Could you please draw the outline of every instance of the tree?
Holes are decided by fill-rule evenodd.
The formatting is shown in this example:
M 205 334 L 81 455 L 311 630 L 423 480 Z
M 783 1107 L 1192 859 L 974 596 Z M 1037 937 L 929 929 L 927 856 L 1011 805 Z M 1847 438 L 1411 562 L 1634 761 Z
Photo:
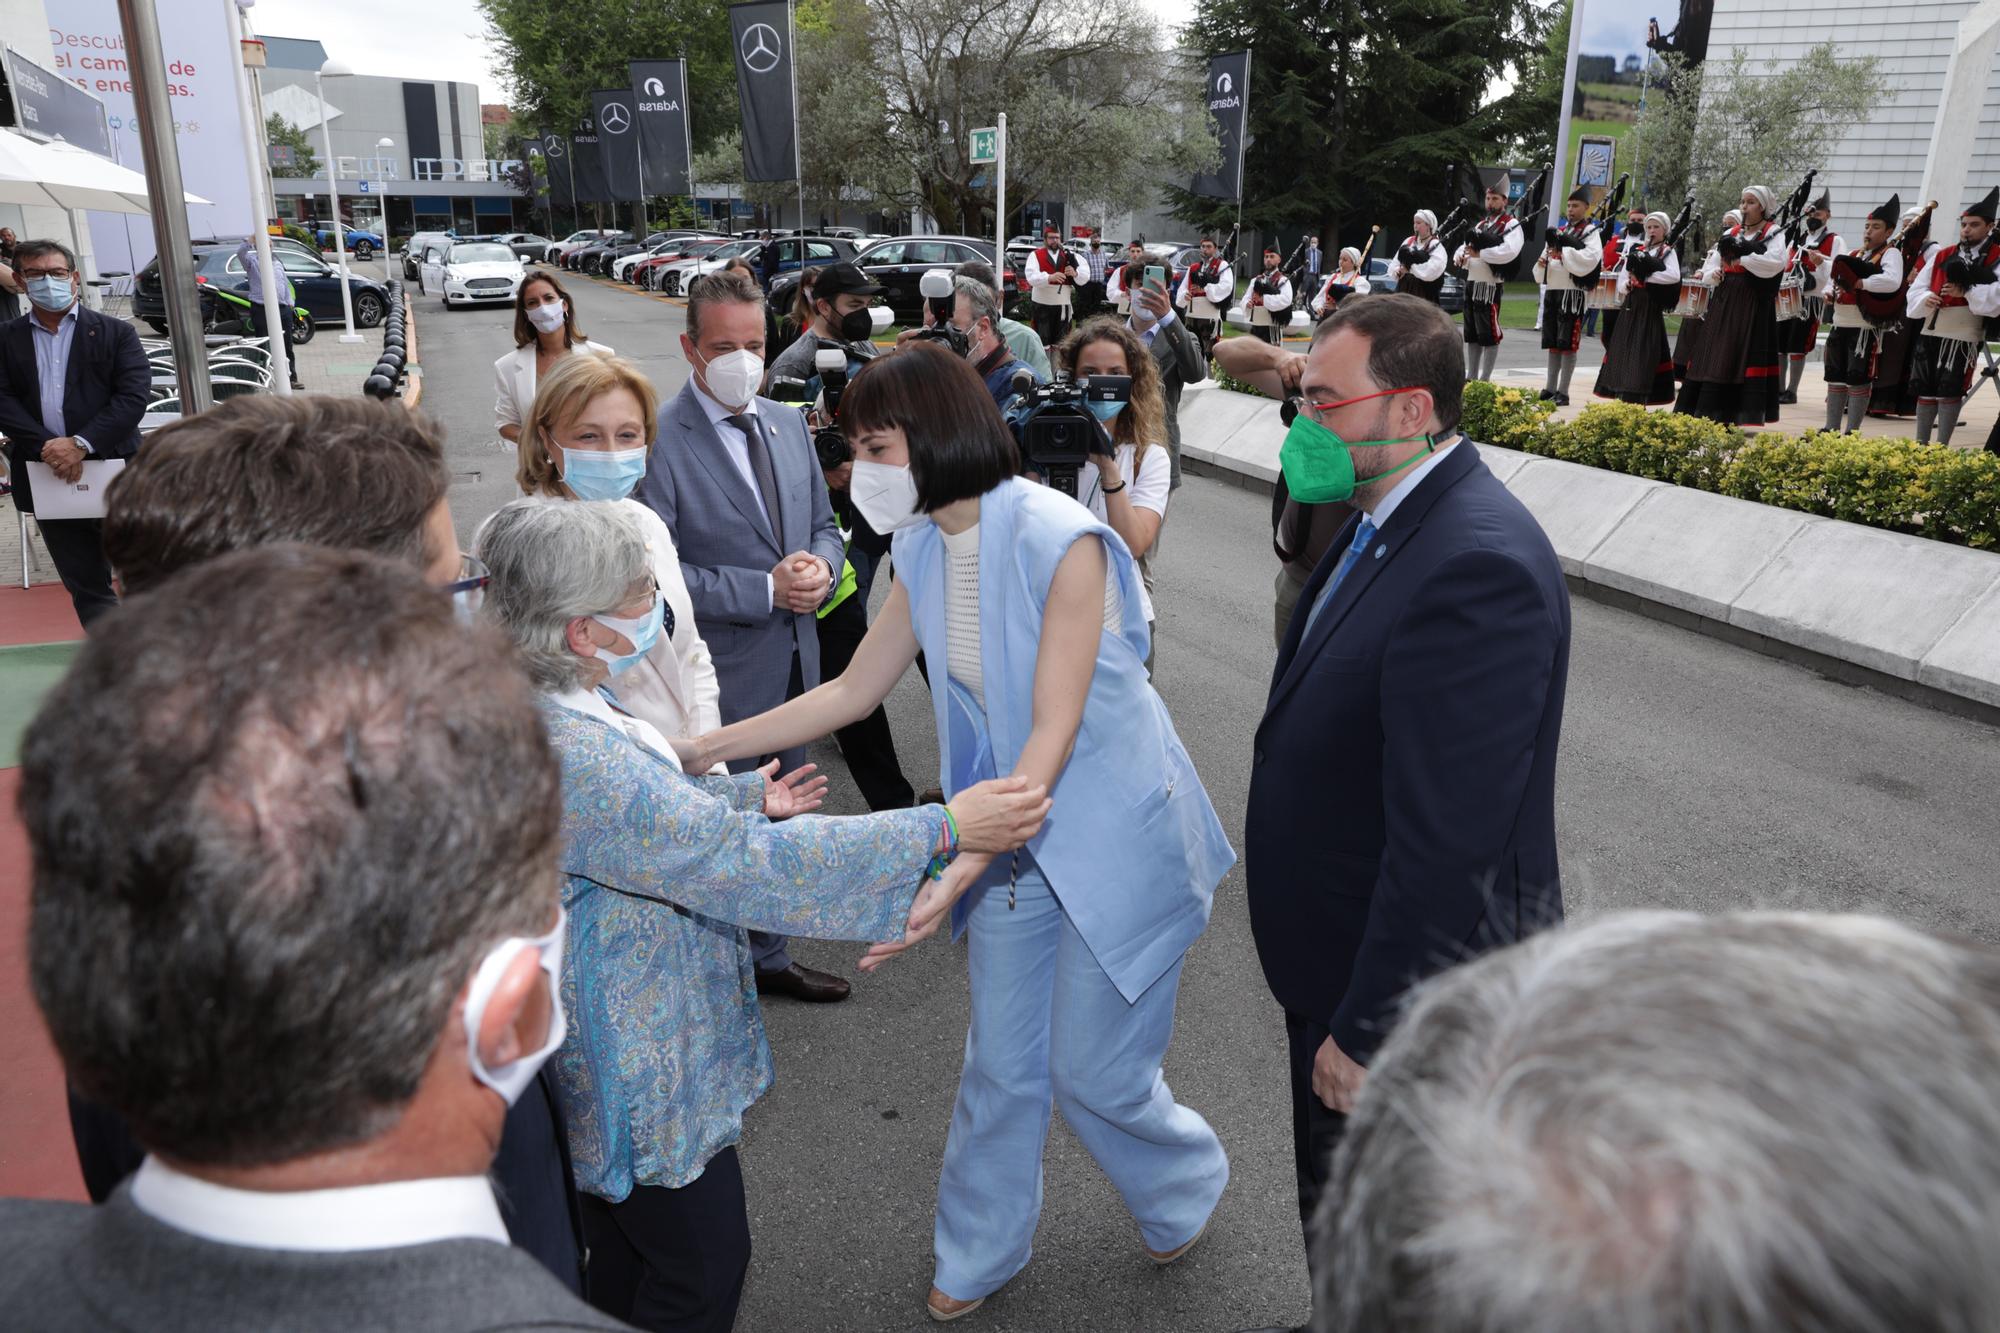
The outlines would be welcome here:
M 1703 65 L 1692 65 L 1676 54 L 1667 55 L 1666 95 L 1656 100 L 1635 132 L 1653 199 L 1677 201 L 1692 189 L 1705 224 L 1712 234 L 1724 213 L 1738 204 L 1745 185 L 1763 184 L 1783 200 L 1808 170 L 1823 165 L 1830 150 L 1888 96 L 1877 56 L 1846 59 L 1827 41 L 1788 63 L 1773 61 L 1754 71 L 1741 47 L 1724 60 L 1711 55 Z
M 311 178 L 319 175 L 320 165 L 309 138 L 303 130 L 292 125 L 276 112 L 267 117 L 266 130 L 267 144 L 288 148 L 293 152 L 293 165 L 284 167 L 273 166 L 272 175 L 282 178 Z
M 1397 234 L 1415 208 L 1448 206 L 1446 175 L 1457 164 L 1486 162 L 1521 137 L 1528 97 L 1518 81 L 1541 51 L 1552 14 L 1531 0 L 1210 0 L 1182 32 L 1188 58 L 1204 62 L 1209 54 L 1251 48 L 1249 143 L 1245 160 L 1243 216 L 1250 226 L 1282 234 L 1312 231 L 1359 243 L 1371 222 Z M 1177 186 L 1169 190 L 1175 216 L 1208 229 L 1226 230 L 1239 211 L 1235 203 L 1206 199 Z M 1515 80 L 1514 91 L 1495 99 L 1489 91 L 1504 80 Z

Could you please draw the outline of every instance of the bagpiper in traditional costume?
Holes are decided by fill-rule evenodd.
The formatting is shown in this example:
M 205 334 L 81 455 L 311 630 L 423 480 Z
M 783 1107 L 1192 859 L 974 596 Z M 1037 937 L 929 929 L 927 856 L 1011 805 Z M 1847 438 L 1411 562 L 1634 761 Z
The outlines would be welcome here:
M 1580 186 L 1567 198 L 1565 223 L 1546 232 L 1544 252 L 1534 266 L 1536 280 L 1542 287 L 1541 345 L 1548 357 L 1547 381 L 1540 397 L 1566 407 L 1569 403 L 1568 390 L 1579 353 L 1587 299 L 1596 282 L 1602 261 L 1602 239 L 1596 226 L 1589 221 L 1590 202 L 1588 190 Z
M 1877 366 L 1885 333 L 1894 329 L 1900 317 L 1905 273 L 1901 252 L 1888 244 L 1899 215 L 1900 197 L 1895 195 L 1867 216 L 1860 247 L 1836 256 L 1828 265 L 1831 287 L 1829 331 L 1824 356 L 1827 402 L 1824 430 L 1858 432 L 1873 394 Z
M 1948 445 L 1986 340 L 1986 321 L 2000 316 L 2000 276 L 1996 276 L 1996 264 L 2000 264 L 2000 242 L 1993 238 L 1996 206 L 2000 206 L 2000 186 L 1961 214 L 1959 244 L 1933 248 L 1910 283 L 1906 306 L 1909 317 L 1924 320 L 1913 354 L 1912 381 L 1917 393 L 1917 440 L 1927 444 L 1935 431 L 1939 443 Z
M 1785 385 L 1780 395 L 1780 404 L 1795 404 L 1808 355 L 1815 349 L 1831 284 L 1831 260 L 1845 248 L 1841 237 L 1830 229 L 1830 193 L 1824 193 L 1810 205 L 1810 219 L 1804 236 L 1792 254 L 1792 269 L 1786 281 L 1797 279 L 1802 294 L 1803 308 L 1798 318 L 1780 321 L 1781 350 L 1785 358 Z
M 1667 239 L 1673 221 L 1662 211 L 1646 215 L 1644 239 L 1627 236 L 1622 242 L 1623 265 L 1618 285 L 1625 302 L 1608 341 L 1594 391 L 1596 396 L 1647 405 L 1673 403 L 1675 396 L 1674 366 L 1664 327 L 1665 317 L 1678 300 L 1680 277 L 1678 258 Z
M 1716 245 L 1721 261 L 1721 280 L 1710 303 L 1703 334 L 1691 358 L 1677 409 L 1731 424 L 1757 426 L 1777 421 L 1780 372 L 1774 300 L 1787 262 L 1787 248 L 1771 218 L 1776 202 L 1769 187 L 1754 184 L 1742 193 L 1742 224 L 1726 231 Z
M 1444 280 L 1448 257 L 1436 234 L 1437 218 L 1430 209 L 1417 211 L 1413 218 L 1413 233 L 1400 245 L 1388 274 L 1396 282 L 1396 292 L 1438 303 Z
M 1503 187 L 1496 184 L 1485 191 L 1486 214 L 1472 229 L 1455 260 L 1466 272 L 1466 290 L 1463 323 L 1467 380 L 1490 380 L 1502 336 L 1499 318 L 1503 284 L 1516 268 L 1525 237 L 1521 223 L 1506 212 L 1507 198 Z

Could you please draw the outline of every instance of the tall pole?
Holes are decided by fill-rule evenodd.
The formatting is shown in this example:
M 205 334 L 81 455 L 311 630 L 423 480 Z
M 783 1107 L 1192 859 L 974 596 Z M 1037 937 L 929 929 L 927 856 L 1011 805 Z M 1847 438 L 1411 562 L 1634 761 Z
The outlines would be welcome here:
M 788 66 L 791 84 L 795 170 L 800 237 L 808 233 L 805 223 L 805 196 L 802 166 L 798 105 L 797 70 L 794 14 L 795 4 L 788 2 L 787 15 Z M 804 246 L 799 250 L 802 269 L 804 265 Z
M 363 339 L 355 330 L 343 223 L 339 213 L 337 187 L 337 162 L 333 153 L 327 104 L 324 95 L 322 71 L 315 71 L 315 84 L 320 106 L 321 124 L 327 156 L 328 188 L 330 206 L 332 214 L 331 225 L 336 242 L 345 329 L 339 340 L 343 344 L 361 343 Z
M 242 0 L 224 5 L 234 52 L 232 62 L 242 124 L 246 165 L 251 186 L 253 214 L 251 233 L 259 263 L 262 291 L 250 294 L 263 305 L 271 355 L 273 392 L 287 397 L 293 392 L 289 367 L 279 366 L 279 354 L 283 351 L 282 332 L 290 315 L 282 303 L 266 219 L 274 216 L 262 125 L 255 119 L 248 72 L 242 60 L 244 35 Z
M 1007 152 L 1007 115 L 1003 112 L 998 114 L 995 173 L 996 191 L 996 243 L 995 268 L 1004 289 L 1006 262 L 1006 218 L 1005 187 Z
M 154 0 L 117 0 L 147 177 L 149 207 L 162 260 L 159 267 L 183 413 L 191 415 L 207 410 L 212 402 L 199 299 L 192 269 L 177 261 L 192 250 L 161 39 Z
M 1569 153 L 1569 141 L 1577 83 L 1578 63 L 1586 0 L 1570 0 L 1568 43 L 1563 90 L 1554 156 L 1554 183 L 1550 190 L 1546 225 L 1550 228 L 1557 226 L 1561 212 L 1571 188 Z

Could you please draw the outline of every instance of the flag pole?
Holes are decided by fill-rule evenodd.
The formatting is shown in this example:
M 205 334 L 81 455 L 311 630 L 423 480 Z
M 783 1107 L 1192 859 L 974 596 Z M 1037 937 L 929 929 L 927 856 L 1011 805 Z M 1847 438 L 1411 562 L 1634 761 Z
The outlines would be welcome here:
M 787 0 L 787 36 L 789 57 L 788 68 L 791 88 L 795 163 L 799 217 L 799 235 L 807 234 L 805 223 L 805 203 L 800 126 L 798 109 L 797 60 L 794 13 L 796 0 Z M 800 257 L 803 269 L 804 252 L 801 248 Z
M 1585 0 L 1570 0 L 1568 43 L 1563 90 L 1555 148 L 1555 188 L 1551 189 L 1548 205 L 1546 226 L 1551 229 L 1558 225 L 1559 216 L 1569 193 L 1571 166 L 1569 160 L 1569 140 L 1577 83 L 1578 64 Z

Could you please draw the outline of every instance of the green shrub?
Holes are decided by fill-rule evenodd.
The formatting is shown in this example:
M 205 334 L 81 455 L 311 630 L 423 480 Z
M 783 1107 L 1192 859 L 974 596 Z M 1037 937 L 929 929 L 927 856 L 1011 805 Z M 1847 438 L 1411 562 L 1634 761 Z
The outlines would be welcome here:
M 1527 452 L 1546 454 L 1550 450 L 1541 443 L 1553 406 L 1520 389 L 1501 387 L 1485 381 L 1472 381 L 1465 385 L 1461 409 L 1460 427 L 1470 439 Z

